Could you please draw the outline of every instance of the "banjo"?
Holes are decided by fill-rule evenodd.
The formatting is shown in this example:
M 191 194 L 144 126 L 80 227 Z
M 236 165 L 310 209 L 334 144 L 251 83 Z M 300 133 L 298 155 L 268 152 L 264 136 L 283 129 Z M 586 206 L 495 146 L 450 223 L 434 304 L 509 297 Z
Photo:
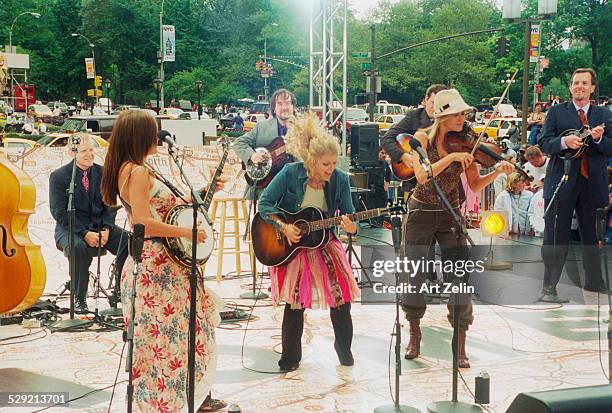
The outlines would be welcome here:
M 217 182 L 222 173 L 229 151 L 229 139 L 224 138 L 223 143 L 224 151 L 219 164 L 211 180 L 202 205 L 197 213 L 199 222 L 201 222 L 199 227 L 204 230 L 207 236 L 205 241 L 196 245 L 196 254 L 195 259 L 198 266 L 204 265 L 211 255 L 213 251 L 215 242 L 212 224 L 207 214 L 214 195 Z M 167 237 L 163 239 L 163 244 L 171 259 L 177 264 L 187 268 L 191 268 L 192 258 L 192 245 L 191 238 L 175 237 Z M 165 216 L 164 222 L 171 225 L 186 227 L 191 227 L 193 224 L 193 212 L 192 205 L 186 204 L 174 206 Z

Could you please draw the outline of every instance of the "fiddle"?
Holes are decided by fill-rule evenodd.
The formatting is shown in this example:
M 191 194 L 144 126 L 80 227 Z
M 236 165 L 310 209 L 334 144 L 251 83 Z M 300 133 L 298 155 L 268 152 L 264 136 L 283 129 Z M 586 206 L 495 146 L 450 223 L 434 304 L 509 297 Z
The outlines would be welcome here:
M 46 268 L 39 246 L 33 244 L 30 239 L 27 224 L 28 218 L 35 210 L 36 193 L 33 181 L 25 172 L 17 167 L 0 152 L 0 197 L 2 204 L 0 211 L 0 313 L 21 311 L 30 307 L 35 303 L 44 290 L 46 279 Z
M 494 143 L 485 142 L 481 142 L 477 133 L 472 129 L 470 125 L 466 122 L 460 132 L 451 131 L 447 132 L 445 142 L 445 149 L 448 153 L 457 152 L 463 152 L 470 153 L 474 156 L 474 160 L 486 168 L 492 167 L 498 162 L 505 160 L 501 155 L 502 151 L 501 147 Z M 528 182 L 533 179 L 521 168 L 514 163 L 515 170 Z

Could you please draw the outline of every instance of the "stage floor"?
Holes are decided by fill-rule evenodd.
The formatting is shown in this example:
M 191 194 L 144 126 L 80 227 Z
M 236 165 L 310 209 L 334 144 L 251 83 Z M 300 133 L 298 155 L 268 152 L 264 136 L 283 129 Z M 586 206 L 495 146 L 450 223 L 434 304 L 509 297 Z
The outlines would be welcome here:
M 395 309 L 392 305 L 353 304 L 352 313 L 354 327 L 353 350 L 356 364 L 352 367 L 340 367 L 333 346 L 333 332 L 327 311 L 307 311 L 303 341 L 303 361 L 298 371 L 280 375 L 277 370 L 282 309 L 272 307 L 269 300 L 259 300 L 252 310 L 252 319 L 246 331 L 247 321 L 223 323 L 217 331 L 219 358 L 213 396 L 239 405 L 244 413 L 294 412 L 356 413 L 371 412 L 375 407 L 392 403 L 391 390 L 394 379 L 394 357 L 390 349 Z M 588 304 L 555 305 L 498 306 L 481 304 L 474 306 L 475 323 L 468 333 L 467 350 L 472 368 L 461 370 L 462 378 L 459 382 L 459 400 L 473 402 L 474 378 L 484 371 L 490 375 L 491 403 L 486 407 L 493 412 L 504 412 L 518 393 L 607 383 L 606 325 L 601 322 L 607 314 L 607 300 L 600 296 L 601 306 L 598 314 L 597 294 L 585 292 L 582 298 Z M 40 329 L 27 330 L 18 325 L 0 326 L 0 392 L 31 391 L 66 391 L 73 400 L 68 407 L 54 407 L 44 410 L 50 412 L 107 412 L 116 376 L 117 382 L 110 412 L 127 411 L 125 398 L 127 378 L 121 357 L 123 346 L 121 331 L 112 331 L 56 332 Z M 452 381 L 450 340 L 452 332 L 446 318 L 446 305 L 431 304 L 423 321 L 422 357 L 413 361 L 402 360 L 400 387 L 401 402 L 425 411 L 428 403 L 451 399 Z M 229 273 L 221 282 L 208 281 L 207 286 L 223 297 L 229 306 L 239 305 L 249 315 L 253 301 L 237 298 L 251 287 L 249 276 L 238 277 L 230 272 L 236 268 L 232 258 L 224 259 L 224 272 Z M 60 260 L 48 266 L 48 279 L 44 299 L 52 297 L 66 279 L 68 263 Z M 362 244 L 369 238 L 390 240 L 390 231 L 365 229 L 360 235 Z M 403 320 L 402 337 L 402 357 L 408 340 L 408 323 Z M 37 411 L 37 408 L 0 408 L 0 412 Z M 108 256 L 103 258 L 103 275 L 112 259 Z M 100 299 L 100 308 L 108 308 L 107 299 Z M 270 281 L 264 277 L 262 290 L 266 291 Z M 208 273 L 217 267 L 213 257 Z M 64 297 L 58 303 L 64 307 L 68 303 Z M 92 310 L 96 300 L 89 298 L 89 305 Z M 537 269 L 532 275 L 541 282 Z M 247 267 L 248 261 L 245 254 L 242 266 Z M 43 248 L 43 254 L 56 254 Z

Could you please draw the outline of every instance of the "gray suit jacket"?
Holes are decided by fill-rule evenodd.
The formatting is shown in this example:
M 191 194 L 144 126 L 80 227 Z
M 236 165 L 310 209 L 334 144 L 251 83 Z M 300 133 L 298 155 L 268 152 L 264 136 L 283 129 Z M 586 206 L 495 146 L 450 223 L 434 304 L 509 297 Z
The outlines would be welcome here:
M 241 136 L 235 140 L 233 146 L 234 150 L 238 156 L 246 164 L 254 152 L 254 148 L 268 146 L 278 135 L 278 123 L 276 117 L 271 117 L 271 118 L 257 123 L 254 129 Z

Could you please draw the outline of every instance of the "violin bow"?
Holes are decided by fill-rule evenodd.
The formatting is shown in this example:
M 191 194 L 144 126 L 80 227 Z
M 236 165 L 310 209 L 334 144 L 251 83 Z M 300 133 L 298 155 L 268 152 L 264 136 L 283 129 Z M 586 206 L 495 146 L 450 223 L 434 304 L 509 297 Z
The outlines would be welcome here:
M 480 144 L 480 143 L 490 124 L 499 112 L 501 103 L 505 98 L 519 70 L 517 68 L 514 73 L 511 78 L 510 78 L 506 87 L 495 107 L 490 117 L 487 121 L 482 131 L 477 139 L 475 144 L 471 152 L 471 155 L 474 155 L 475 152 Z

